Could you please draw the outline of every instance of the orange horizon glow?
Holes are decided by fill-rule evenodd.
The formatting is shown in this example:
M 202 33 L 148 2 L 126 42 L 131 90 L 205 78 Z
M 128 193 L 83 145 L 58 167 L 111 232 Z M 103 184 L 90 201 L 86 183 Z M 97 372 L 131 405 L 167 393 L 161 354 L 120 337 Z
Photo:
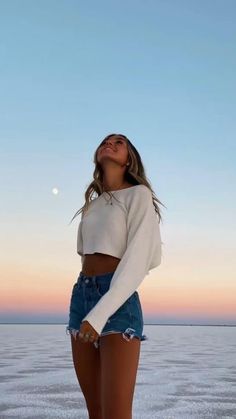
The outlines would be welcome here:
M 181 286 L 177 281 L 170 286 L 170 281 L 166 285 L 164 280 L 160 280 L 160 273 L 158 272 L 149 279 L 143 282 L 138 289 L 139 294 L 144 316 L 179 316 L 188 318 L 193 316 L 210 317 L 236 318 L 236 313 L 235 292 L 232 292 L 232 288 L 212 287 L 208 285 L 204 287 L 195 285 L 190 283 L 189 287 Z M 63 275 L 55 281 L 47 282 L 44 280 L 39 281 L 29 273 L 24 275 L 24 280 L 19 281 L 17 287 L 15 282 L 6 282 L 4 287 L 1 292 L 1 312 L 9 313 L 13 312 L 34 314 L 41 313 L 59 313 L 67 315 L 71 291 L 74 281 L 69 284 L 63 279 Z

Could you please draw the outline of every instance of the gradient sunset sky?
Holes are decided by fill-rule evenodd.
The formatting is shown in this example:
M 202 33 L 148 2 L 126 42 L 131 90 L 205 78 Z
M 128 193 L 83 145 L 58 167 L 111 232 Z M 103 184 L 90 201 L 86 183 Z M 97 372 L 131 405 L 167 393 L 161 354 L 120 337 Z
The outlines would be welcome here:
M 71 291 L 81 269 L 80 257 L 76 252 L 77 229 L 80 216 L 69 225 L 70 220 L 84 202 L 84 192 L 91 181 L 94 168 L 93 155 L 98 144 L 109 133 L 123 133 L 130 139 L 141 154 L 147 176 L 157 196 L 167 208 L 161 207 L 163 222 L 161 230 L 163 244 L 163 257 L 161 265 L 150 272 L 138 289 L 143 309 L 144 323 L 217 324 L 236 324 L 236 196 L 235 192 L 236 168 L 236 94 L 236 2 L 232 0 L 196 1 L 192 0 L 104 1 L 20 1 L 1 1 L 0 24 L 0 76 L 1 207 L 1 269 L 0 322 L 49 322 L 67 323 Z M 59 194 L 53 194 L 53 188 L 58 188 Z

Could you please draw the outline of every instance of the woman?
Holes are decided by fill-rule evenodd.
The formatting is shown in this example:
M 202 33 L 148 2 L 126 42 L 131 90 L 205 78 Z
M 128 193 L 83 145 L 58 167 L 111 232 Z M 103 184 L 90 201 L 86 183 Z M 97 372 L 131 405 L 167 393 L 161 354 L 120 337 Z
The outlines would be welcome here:
M 163 205 L 155 196 L 147 179 L 139 153 L 126 136 L 119 134 L 109 134 L 99 145 L 94 156 L 95 169 L 93 175 L 94 179 L 85 192 L 85 204 L 73 217 L 82 212 L 77 239 L 77 253 L 81 255 L 82 269 L 76 282 L 73 287 L 70 304 L 69 324 L 65 330 L 71 335 L 73 361 L 77 377 L 85 399 L 90 419 L 131 419 L 133 397 L 140 352 L 140 342 L 148 338 L 143 334 L 143 316 L 137 288 L 151 269 L 161 264 L 161 240 L 159 224 L 162 218 L 157 202 Z M 91 196 L 95 190 L 97 197 L 91 200 Z

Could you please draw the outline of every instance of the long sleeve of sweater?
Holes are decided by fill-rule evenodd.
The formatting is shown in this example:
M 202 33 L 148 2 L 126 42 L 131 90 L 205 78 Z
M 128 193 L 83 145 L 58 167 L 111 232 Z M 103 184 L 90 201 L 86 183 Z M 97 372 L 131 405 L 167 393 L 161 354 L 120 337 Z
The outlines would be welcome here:
M 161 263 L 161 239 L 159 222 L 153 204 L 151 190 L 144 185 L 137 189 L 129 202 L 127 210 L 127 247 L 113 275 L 110 285 L 109 290 L 104 294 L 93 308 L 81 321 L 87 320 L 99 334 L 100 334 L 108 319 L 132 294 L 142 282 L 149 271 Z

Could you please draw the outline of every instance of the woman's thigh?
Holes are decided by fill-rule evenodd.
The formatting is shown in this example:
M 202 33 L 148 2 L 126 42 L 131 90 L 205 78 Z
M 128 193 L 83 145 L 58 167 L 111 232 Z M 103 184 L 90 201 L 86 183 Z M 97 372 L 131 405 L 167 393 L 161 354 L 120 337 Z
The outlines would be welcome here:
M 101 409 L 101 395 L 100 391 L 101 387 L 101 378 L 100 355 L 99 350 L 94 347 L 94 345 L 89 342 L 84 342 L 76 336 L 76 340 L 71 334 L 71 341 L 73 362 L 77 378 L 86 401 L 86 404 L 91 417 L 102 418 Z M 94 415 L 96 411 L 96 417 Z
M 101 370 L 101 398 L 103 415 L 103 419 L 116 418 L 128 419 L 132 417 L 132 405 L 140 353 L 140 348 L 141 340 L 135 337 L 131 340 L 127 341 L 122 337 L 122 333 L 112 333 L 108 335 L 100 337 L 100 348 Z

